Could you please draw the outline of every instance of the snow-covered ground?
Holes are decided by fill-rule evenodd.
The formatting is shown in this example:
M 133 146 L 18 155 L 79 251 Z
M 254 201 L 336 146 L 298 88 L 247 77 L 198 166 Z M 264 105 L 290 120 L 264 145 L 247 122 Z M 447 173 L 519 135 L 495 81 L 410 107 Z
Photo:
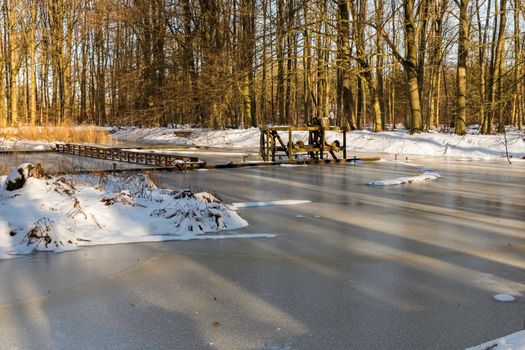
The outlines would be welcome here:
M 491 349 L 496 350 L 525 350 L 525 330 L 523 330 L 504 337 L 493 340 L 473 347 L 467 348 L 467 350 L 487 350 Z
M 237 237 L 275 237 L 271 234 L 211 234 L 220 231 L 238 229 L 249 224 L 237 214 L 237 207 L 251 206 L 240 202 L 235 205 L 228 205 L 215 196 L 206 192 L 194 193 L 189 190 L 177 192 L 157 188 L 146 175 L 139 175 L 123 179 L 115 177 L 79 176 L 55 177 L 40 179 L 28 176 L 22 189 L 11 191 L 6 190 L 7 179 L 18 180 L 23 176 L 15 170 L 8 176 L 0 177 L 0 259 L 42 250 L 58 252 L 75 249 L 79 246 L 151 241 L 230 238 Z M 23 177 L 27 177 L 26 170 Z
M 0 151 L 7 150 L 31 150 L 38 151 L 54 149 L 56 143 L 52 142 L 39 141 L 25 140 L 9 140 L 0 138 Z
M 462 136 L 437 132 L 430 132 L 417 135 L 411 135 L 405 130 L 397 130 L 378 133 L 367 131 L 354 131 L 347 133 L 347 150 L 360 152 L 422 155 L 491 158 L 504 156 L 506 152 L 504 135 L 481 135 L 473 133 Z M 131 142 L 150 143 L 158 143 L 244 148 L 248 147 L 255 148 L 259 147 L 260 137 L 259 128 L 246 129 L 213 130 L 203 129 L 142 128 L 123 127 L 114 130 L 113 137 L 118 140 Z M 509 130 L 507 134 L 507 146 L 509 154 L 515 158 L 522 158 L 525 154 L 525 144 L 523 131 Z M 332 142 L 337 139 L 342 141 L 342 134 L 335 132 L 327 132 L 327 142 Z M 296 132 L 293 140 L 307 142 L 307 132 Z M 286 141 L 287 136 L 283 135 Z
M 480 135 L 476 128 L 469 128 L 469 134 L 462 136 L 434 131 L 411 136 L 404 128 L 380 133 L 363 130 L 347 132 L 347 147 L 349 151 L 373 153 L 386 153 L 404 155 L 446 156 L 476 158 L 497 158 L 506 155 L 505 138 L 503 134 L 491 135 Z M 248 148 L 255 149 L 259 147 L 260 137 L 260 132 L 258 128 L 217 130 L 197 128 L 155 128 L 115 127 L 109 129 L 115 142 L 121 142 L 147 144 L 156 144 L 191 145 L 230 148 Z M 39 150 L 50 149 L 54 147 L 54 142 L 0 139 L 0 150 L 20 149 Z M 521 158 L 525 156 L 524 132 L 509 128 L 506 134 L 508 154 L 514 158 Z M 331 143 L 336 140 L 342 141 L 342 135 L 337 132 L 327 132 L 327 142 Z M 307 132 L 295 132 L 294 137 L 294 142 L 301 141 L 306 142 L 308 137 Z M 287 140 L 287 135 L 283 134 L 283 138 Z

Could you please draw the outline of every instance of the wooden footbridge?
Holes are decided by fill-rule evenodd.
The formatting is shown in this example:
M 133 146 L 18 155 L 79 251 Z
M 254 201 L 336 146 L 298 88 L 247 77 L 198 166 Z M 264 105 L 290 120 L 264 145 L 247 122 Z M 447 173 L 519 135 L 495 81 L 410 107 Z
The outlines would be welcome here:
M 187 170 L 191 169 L 202 168 L 206 166 L 206 162 L 198 159 L 198 157 L 161 153 L 141 151 L 134 151 L 122 148 L 115 148 L 76 144 L 56 144 L 56 152 L 112 161 L 116 161 L 163 168 L 174 168 L 180 170 Z

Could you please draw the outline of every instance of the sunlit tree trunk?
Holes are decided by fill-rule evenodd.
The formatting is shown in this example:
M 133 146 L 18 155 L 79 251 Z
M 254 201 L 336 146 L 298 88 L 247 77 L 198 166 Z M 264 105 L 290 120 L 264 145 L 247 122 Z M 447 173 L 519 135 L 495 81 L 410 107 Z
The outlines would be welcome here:
M 482 23 L 480 14 L 481 10 L 479 3 L 479 0 L 476 0 L 476 9 L 478 28 L 478 33 L 479 47 L 478 51 L 479 59 L 480 76 L 479 91 L 480 95 L 479 108 L 479 121 L 481 125 L 482 134 L 488 134 L 490 130 L 489 123 L 489 115 L 486 111 L 485 106 L 487 99 L 486 83 L 487 79 L 486 71 L 487 71 L 486 53 L 487 37 L 489 24 L 491 4 L 491 0 L 488 0 L 486 11 L 485 23 L 482 30 Z
M 341 92 L 340 92 L 342 112 L 342 125 L 348 127 L 352 130 L 356 128 L 355 121 L 354 111 L 353 107 L 354 103 L 351 82 L 350 60 L 351 52 L 349 43 L 350 41 L 349 17 L 348 0 L 339 0 L 338 5 L 339 16 L 338 29 L 340 57 L 341 62 L 337 65 L 341 80 L 340 85 Z
M 9 78 L 10 116 L 10 124 L 13 126 L 18 126 L 18 76 L 20 65 L 20 61 L 19 52 L 22 44 L 19 39 L 17 11 L 16 7 L 18 2 L 14 0 L 4 1 L 4 8 L 9 7 L 4 13 L 8 18 L 8 25 L 6 29 L 7 33 L 7 38 L 10 76 Z
M 467 68 L 468 46 L 468 29 L 469 25 L 468 20 L 468 0 L 459 0 L 460 4 L 459 29 L 458 49 L 457 72 L 457 97 L 456 114 L 455 133 L 459 135 L 464 135 L 466 132 L 466 106 L 467 84 Z
M 414 9 L 414 0 L 404 0 L 405 37 L 407 54 L 404 65 L 407 76 L 409 101 L 411 114 L 411 124 L 410 128 L 412 133 L 421 133 L 423 125 L 422 120 L 422 114 L 420 100 L 418 75 L 416 66 L 417 60 L 417 52 L 418 48 L 416 44 L 415 32 Z
M 504 132 L 504 124 L 503 107 L 504 105 L 501 100 L 502 96 L 502 83 L 503 67 L 505 36 L 507 4 L 507 0 L 500 0 L 499 13 L 499 25 L 498 34 L 495 51 L 495 59 L 493 69 L 493 87 L 494 91 L 492 97 L 491 109 L 495 111 L 498 124 L 498 133 Z
M 373 128 L 374 132 L 382 132 L 382 116 L 379 97 L 377 90 L 376 82 L 373 77 L 372 72 L 372 67 L 370 66 L 366 51 L 365 50 L 364 25 L 366 22 L 366 1 L 360 1 L 358 5 L 354 0 L 350 0 L 352 5 L 352 13 L 354 21 L 355 39 L 356 43 L 357 53 L 355 58 L 360 67 L 360 73 L 367 85 L 370 95 L 372 111 L 373 111 Z M 363 111 L 364 112 L 366 110 L 366 106 Z M 363 94 L 364 92 L 364 86 L 363 88 Z

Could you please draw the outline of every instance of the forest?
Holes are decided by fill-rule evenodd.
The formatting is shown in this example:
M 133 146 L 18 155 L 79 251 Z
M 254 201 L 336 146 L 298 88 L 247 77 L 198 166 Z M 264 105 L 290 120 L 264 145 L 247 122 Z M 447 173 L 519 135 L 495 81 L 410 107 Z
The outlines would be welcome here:
M 0 11 L 0 126 L 84 124 L 158 126 L 181 124 L 213 128 L 244 128 L 270 124 L 304 125 L 316 118 L 332 118 L 332 124 L 355 129 L 368 128 L 378 133 L 401 124 L 414 133 L 435 129 L 465 134 L 469 125 L 478 125 L 480 133 L 502 132 L 507 124 L 521 129 L 525 116 L 525 3 L 521 0 L 85 0 L 2 0 Z

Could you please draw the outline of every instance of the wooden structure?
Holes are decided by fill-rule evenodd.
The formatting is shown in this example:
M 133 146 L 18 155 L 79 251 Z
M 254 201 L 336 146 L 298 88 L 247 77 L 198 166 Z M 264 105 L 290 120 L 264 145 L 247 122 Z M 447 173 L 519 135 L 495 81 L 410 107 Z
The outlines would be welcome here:
M 336 152 L 343 151 L 342 159 L 346 159 L 346 128 L 325 126 L 320 123 L 320 125 L 307 126 L 303 127 L 282 126 L 270 127 L 262 127 L 260 137 L 260 154 L 264 161 L 275 161 L 277 153 L 284 153 L 290 163 L 296 158 L 297 159 L 299 154 L 307 155 L 312 159 L 324 159 L 327 154 L 331 155 L 333 159 L 337 159 Z M 338 140 L 329 145 L 326 141 L 326 131 L 333 131 L 342 132 L 342 144 Z M 298 131 L 308 131 L 308 143 L 305 145 L 303 141 L 293 142 L 293 132 Z
M 82 156 L 99 159 L 131 163 L 159 167 L 174 168 L 182 170 L 198 168 L 202 168 L 206 166 L 206 162 L 200 160 L 196 157 L 180 155 L 149 152 L 141 152 L 128 150 L 119 148 L 99 147 L 87 145 L 75 144 L 56 144 L 56 152 Z

